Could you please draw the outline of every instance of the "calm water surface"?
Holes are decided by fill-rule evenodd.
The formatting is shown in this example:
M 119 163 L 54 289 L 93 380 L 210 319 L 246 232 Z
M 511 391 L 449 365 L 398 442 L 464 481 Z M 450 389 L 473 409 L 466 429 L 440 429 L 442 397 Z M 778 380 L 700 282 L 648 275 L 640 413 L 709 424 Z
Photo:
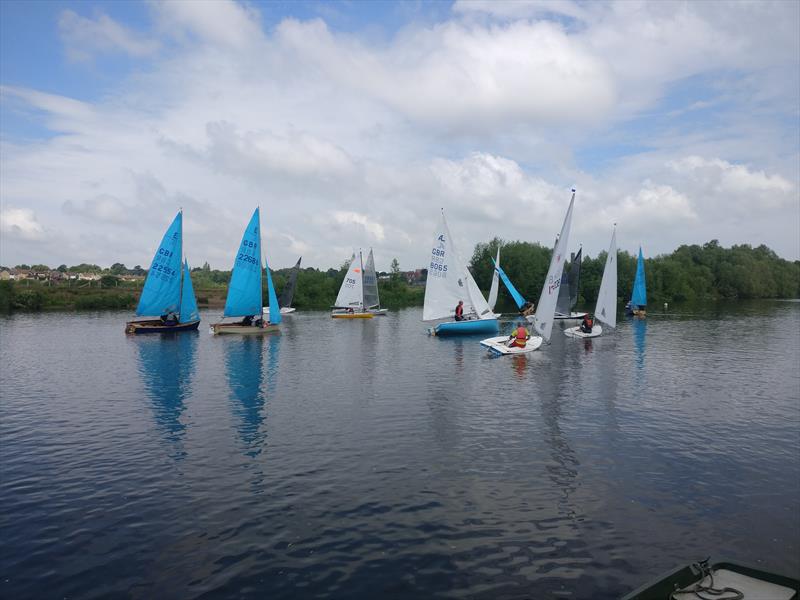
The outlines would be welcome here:
M 555 329 L 552 344 L 526 357 L 488 358 L 475 339 L 427 338 L 417 308 L 370 320 L 337 321 L 322 313 L 302 313 L 286 318 L 282 334 L 260 338 L 212 337 L 206 332 L 217 311 L 204 314 L 200 333 L 170 337 L 124 336 L 125 313 L 18 315 L 0 319 L 0 596 L 7 598 L 559 598 L 613 598 L 671 568 L 712 554 L 800 576 L 800 302 L 719 305 L 694 314 L 652 315 L 645 321 L 623 321 L 614 335 L 587 341 L 567 339 Z

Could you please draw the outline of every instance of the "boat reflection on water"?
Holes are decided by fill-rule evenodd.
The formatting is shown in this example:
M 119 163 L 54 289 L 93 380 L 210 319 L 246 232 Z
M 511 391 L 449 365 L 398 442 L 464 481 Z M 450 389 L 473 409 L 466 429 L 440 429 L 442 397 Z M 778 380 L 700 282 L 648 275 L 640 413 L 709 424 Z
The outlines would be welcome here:
M 631 324 L 633 329 L 635 349 L 635 362 L 637 369 L 643 369 L 645 360 L 645 346 L 647 327 L 647 321 L 642 319 L 632 319 Z
M 281 337 L 277 336 L 257 337 L 231 337 L 223 339 L 226 370 L 233 412 L 236 419 L 236 426 L 247 455 L 252 457 L 261 454 L 266 436 L 263 426 L 265 419 L 265 402 L 268 394 L 274 392 L 278 365 L 278 354 Z M 265 374 L 264 357 L 265 346 L 267 353 L 267 365 Z
M 185 400 L 191 393 L 191 380 L 194 374 L 198 341 L 198 332 L 185 332 L 180 334 L 164 335 L 156 337 L 142 336 L 131 337 L 131 342 L 137 345 L 139 357 L 139 375 L 142 381 L 153 412 L 157 427 L 162 433 L 165 439 L 176 446 L 175 458 L 186 456 L 182 445 L 187 425 L 181 420 L 185 409 Z

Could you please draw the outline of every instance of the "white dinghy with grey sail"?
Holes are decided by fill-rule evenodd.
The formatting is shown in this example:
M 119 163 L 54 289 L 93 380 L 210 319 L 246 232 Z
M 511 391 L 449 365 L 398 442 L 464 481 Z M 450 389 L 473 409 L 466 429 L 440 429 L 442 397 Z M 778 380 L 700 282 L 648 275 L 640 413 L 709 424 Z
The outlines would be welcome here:
M 616 238 L 616 229 L 614 229 L 607 256 L 596 305 L 594 318 L 612 328 L 616 328 L 617 290 L 617 261 Z M 593 338 L 601 336 L 603 332 L 602 326 L 598 324 L 592 324 L 590 331 L 586 331 L 582 325 L 566 329 L 564 333 L 569 337 L 580 338 Z

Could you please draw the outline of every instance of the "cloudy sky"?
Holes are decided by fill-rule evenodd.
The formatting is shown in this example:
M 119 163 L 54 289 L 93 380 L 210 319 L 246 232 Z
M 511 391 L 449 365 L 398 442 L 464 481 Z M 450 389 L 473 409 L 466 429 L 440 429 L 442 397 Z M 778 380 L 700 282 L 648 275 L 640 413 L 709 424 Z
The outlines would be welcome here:
M 685 243 L 765 243 L 786 258 L 800 259 L 800 2 L 682 2 L 458 1 L 450 3 L 164 1 L 160 2 L 5 2 L 0 7 L 0 264 L 149 264 L 160 237 L 178 209 L 184 208 L 185 249 L 191 264 L 228 269 L 251 211 L 260 204 L 267 252 L 272 267 L 290 267 L 301 254 L 306 266 L 339 266 L 356 247 L 374 247 L 378 269 L 386 269 L 394 256 L 407 269 L 425 265 L 439 207 L 444 207 L 463 255 L 493 236 L 552 244 L 567 207 L 571 186 L 577 189 L 572 241 L 593 256 L 607 245 L 615 221 L 620 248 L 655 256 Z

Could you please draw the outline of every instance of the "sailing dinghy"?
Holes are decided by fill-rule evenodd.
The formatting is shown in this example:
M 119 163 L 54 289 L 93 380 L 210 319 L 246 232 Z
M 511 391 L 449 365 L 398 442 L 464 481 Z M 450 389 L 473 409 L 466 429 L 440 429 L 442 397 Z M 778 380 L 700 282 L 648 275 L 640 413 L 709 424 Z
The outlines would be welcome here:
M 423 311 L 423 321 L 447 320 L 428 329 L 430 335 L 449 335 L 494 333 L 498 331 L 498 320 L 486 301 L 465 264 L 461 260 L 456 249 L 442 209 L 442 218 L 435 232 L 426 284 Z M 464 320 L 453 320 L 456 306 L 460 301 L 464 302 L 463 314 Z
M 126 323 L 125 331 L 130 334 L 153 333 L 168 333 L 181 331 L 196 330 L 200 322 L 199 314 L 187 260 L 182 262 L 182 210 L 176 216 L 164 236 L 158 249 L 155 254 L 145 281 L 136 311 L 136 317 L 144 317 Z
M 559 294 L 554 318 L 557 320 L 568 320 L 581 319 L 587 314 L 584 312 L 577 312 L 573 311 L 578 299 L 578 292 L 582 259 L 582 248 L 579 251 L 572 260 L 568 272 L 565 266 L 561 281 L 559 288 Z
M 637 268 L 633 288 L 631 299 L 627 304 L 625 308 L 627 314 L 640 317 L 646 317 L 646 305 L 647 301 L 646 294 L 646 286 L 644 260 L 642 250 L 640 245 L 637 263 Z
M 363 257 L 360 250 L 358 256 L 352 255 L 349 267 L 341 286 L 331 313 L 331 318 L 346 319 L 356 319 L 373 318 L 374 314 L 365 309 L 363 270 Z
M 213 334 L 243 334 L 248 335 L 261 334 L 277 330 L 282 319 L 270 272 L 265 258 L 264 265 L 266 272 L 270 310 L 268 323 L 262 317 L 262 280 L 260 222 L 260 210 L 256 208 L 242 238 L 233 267 L 224 311 L 223 320 L 210 326 Z M 224 321 L 234 317 L 235 321 Z
M 617 290 L 617 265 L 616 232 L 614 228 L 598 295 L 594 317 L 596 321 L 601 321 L 611 328 L 616 328 Z M 583 332 L 580 326 L 569 328 L 564 331 L 566 336 L 579 338 L 590 338 L 599 337 L 603 332 L 602 326 L 594 324 L 590 333 Z
M 533 323 L 533 328 L 541 335 L 537 336 L 532 335 L 523 348 L 509 348 L 510 338 L 506 336 L 493 337 L 480 341 L 481 345 L 488 348 L 492 353 L 500 355 L 517 354 L 532 352 L 541 346 L 542 342 L 550 340 L 561 275 L 563 271 L 564 256 L 568 243 L 575 197 L 575 190 L 573 189 L 570 203 L 562 227 L 561 232 L 554 249 L 547 275 L 545 279 L 535 315 L 526 318 Z
M 293 300 L 294 293 L 296 286 L 296 282 L 298 275 L 302 258 L 300 257 L 290 273 L 289 278 L 278 300 L 281 315 L 291 314 L 297 310 L 291 306 Z M 269 305 L 262 308 L 264 314 L 268 314 L 270 311 Z
M 375 267 L 374 258 L 372 249 L 371 248 L 363 272 L 363 304 L 366 311 L 371 313 L 376 316 L 386 316 L 388 309 L 380 307 L 377 273 Z

